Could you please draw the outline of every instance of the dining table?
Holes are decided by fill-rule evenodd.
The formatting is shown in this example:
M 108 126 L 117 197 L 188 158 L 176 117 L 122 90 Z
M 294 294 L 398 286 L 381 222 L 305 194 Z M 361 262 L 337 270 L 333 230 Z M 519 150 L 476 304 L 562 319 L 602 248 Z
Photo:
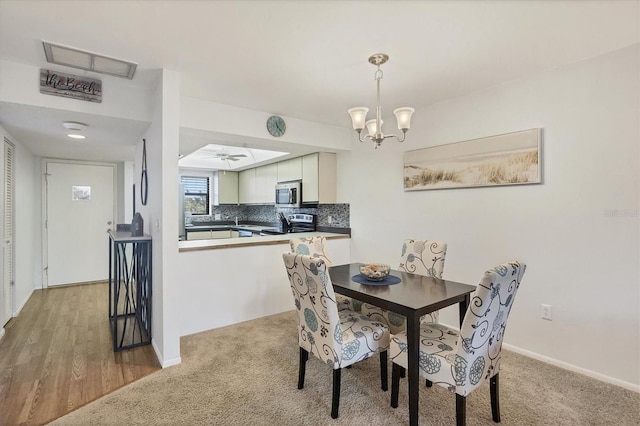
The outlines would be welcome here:
M 371 304 L 406 317 L 408 367 L 407 369 L 410 425 L 418 425 L 419 389 L 420 385 L 419 368 L 420 320 L 423 315 L 457 303 L 459 307 L 459 320 L 461 325 L 470 301 L 471 293 L 475 291 L 476 286 L 397 270 L 391 270 L 385 282 L 366 281 L 360 273 L 360 267 L 364 263 L 352 263 L 329 267 L 329 273 L 335 293 L 341 294 L 366 303 Z

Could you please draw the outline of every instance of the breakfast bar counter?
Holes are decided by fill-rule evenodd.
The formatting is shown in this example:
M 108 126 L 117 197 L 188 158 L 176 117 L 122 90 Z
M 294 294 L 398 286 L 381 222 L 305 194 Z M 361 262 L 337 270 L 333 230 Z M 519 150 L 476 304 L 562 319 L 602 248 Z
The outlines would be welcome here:
M 174 266 L 182 297 L 170 305 L 180 312 L 179 332 L 182 336 L 295 309 L 291 296 L 291 290 L 282 254 L 290 251 L 289 239 L 294 238 L 301 238 L 313 236 L 323 236 L 327 238 L 327 249 L 334 264 L 350 263 L 350 234 L 317 231 L 235 238 L 183 241 L 179 242 L 178 264 Z

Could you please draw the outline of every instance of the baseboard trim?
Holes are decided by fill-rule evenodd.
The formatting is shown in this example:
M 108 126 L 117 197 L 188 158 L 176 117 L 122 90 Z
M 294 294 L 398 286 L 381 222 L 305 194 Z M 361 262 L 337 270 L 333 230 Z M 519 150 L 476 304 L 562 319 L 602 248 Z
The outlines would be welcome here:
M 580 367 L 543 355 L 506 343 L 503 343 L 503 347 L 511 351 L 546 363 L 602 381 L 603 382 L 615 385 L 635 392 L 640 393 L 640 385 L 638 385 L 618 379 L 590 370 Z M 459 331 L 460 327 L 442 323 L 446 326 Z
M 503 343 L 503 347 L 511 351 L 537 360 L 577 373 L 611 384 L 639 393 L 640 393 L 640 385 L 637 385 L 590 370 L 567 363 L 553 358 L 529 351 L 513 345 L 505 343 Z
M 17 317 L 28 301 L 29 301 L 35 290 L 35 288 L 32 288 L 30 293 L 28 295 L 24 300 L 21 306 L 13 313 L 13 317 Z
M 153 338 L 151 343 L 157 358 L 162 368 L 165 368 L 176 365 L 181 364 L 181 357 L 178 357 L 167 360 L 164 360 L 159 349 L 156 344 L 156 340 L 154 339 Z

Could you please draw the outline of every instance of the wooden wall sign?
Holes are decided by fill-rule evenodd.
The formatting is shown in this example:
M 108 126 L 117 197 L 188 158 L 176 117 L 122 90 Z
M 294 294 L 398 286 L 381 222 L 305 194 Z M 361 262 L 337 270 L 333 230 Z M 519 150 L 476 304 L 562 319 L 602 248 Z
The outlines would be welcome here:
M 101 103 L 102 99 L 102 87 L 101 80 L 67 74 L 50 70 L 40 69 L 40 93 L 57 96 L 66 97 L 87 101 Z

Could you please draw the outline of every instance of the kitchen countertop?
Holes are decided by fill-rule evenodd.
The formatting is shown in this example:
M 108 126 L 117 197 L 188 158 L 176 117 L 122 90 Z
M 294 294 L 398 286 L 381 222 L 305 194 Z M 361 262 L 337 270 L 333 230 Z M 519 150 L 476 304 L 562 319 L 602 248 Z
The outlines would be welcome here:
M 185 226 L 185 231 L 217 230 L 248 230 L 254 232 L 258 232 L 266 228 L 270 228 L 274 225 L 247 225 L 241 224 L 237 225 L 233 224 L 221 224 L 219 225 L 195 225 Z
M 333 239 L 350 238 L 350 234 L 344 234 L 325 232 L 303 232 L 294 234 L 272 235 L 258 236 L 238 238 L 231 238 L 185 241 L 179 241 L 179 252 L 183 252 L 204 250 L 228 248 L 234 248 L 250 246 L 271 245 L 286 243 L 293 237 L 298 238 L 317 236 L 323 236 L 328 239 Z M 227 225 L 227 227 L 235 227 L 235 225 Z

